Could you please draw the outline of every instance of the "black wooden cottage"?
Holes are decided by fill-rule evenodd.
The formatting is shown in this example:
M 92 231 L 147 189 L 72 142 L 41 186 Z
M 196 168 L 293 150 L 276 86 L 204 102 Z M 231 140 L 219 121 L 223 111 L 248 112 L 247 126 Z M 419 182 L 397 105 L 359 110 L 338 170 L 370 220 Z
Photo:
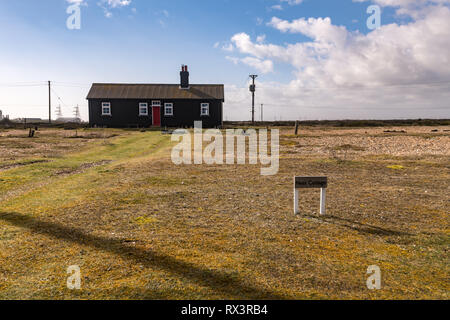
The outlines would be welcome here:
M 222 126 L 223 118 L 224 85 L 189 84 L 189 74 L 187 66 L 183 66 L 180 75 L 180 84 L 113 84 L 93 83 L 87 98 L 89 105 L 89 122 L 91 126 L 106 127 L 192 127 L 197 120 L 203 122 L 203 127 L 210 128 Z

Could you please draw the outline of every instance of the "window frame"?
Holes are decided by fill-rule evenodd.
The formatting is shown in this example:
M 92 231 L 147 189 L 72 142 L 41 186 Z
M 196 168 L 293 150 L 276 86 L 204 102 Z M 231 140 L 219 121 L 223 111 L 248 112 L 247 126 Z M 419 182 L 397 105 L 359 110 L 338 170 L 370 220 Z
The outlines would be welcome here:
M 210 116 L 210 103 L 201 103 L 200 106 L 200 116 Z M 206 105 L 207 109 L 207 113 L 205 114 L 203 113 L 203 109 Z
M 164 103 L 164 116 L 174 116 L 174 104 L 172 103 Z M 169 105 L 171 109 L 171 113 L 167 113 L 167 107 L 169 107 Z
M 149 116 L 148 105 L 148 103 L 144 102 L 140 102 L 139 105 L 139 116 Z M 142 113 L 142 109 L 140 108 L 144 108 L 145 106 L 146 112 L 147 113 Z
M 152 100 L 152 107 L 161 107 L 161 101 L 159 100 Z
M 112 116 L 112 110 L 111 103 L 109 102 L 102 102 L 101 105 L 101 110 L 102 116 Z M 109 108 L 109 113 L 105 113 L 104 110 L 104 108 Z

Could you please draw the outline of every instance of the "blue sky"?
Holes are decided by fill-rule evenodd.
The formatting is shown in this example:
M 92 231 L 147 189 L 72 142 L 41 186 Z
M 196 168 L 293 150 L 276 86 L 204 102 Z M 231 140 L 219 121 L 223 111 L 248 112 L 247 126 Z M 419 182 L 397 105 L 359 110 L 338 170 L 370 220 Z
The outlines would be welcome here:
M 229 119 L 239 118 L 240 108 L 247 108 L 246 94 L 247 78 L 250 73 L 260 73 L 261 91 L 268 87 L 288 85 L 299 78 L 300 67 L 289 59 L 246 51 L 231 39 L 235 34 L 245 33 L 256 43 L 257 37 L 261 37 L 261 44 L 284 47 L 290 44 L 307 43 L 311 41 L 311 36 L 302 32 L 283 32 L 268 24 L 274 16 L 286 22 L 304 18 L 331 18 L 333 26 L 343 26 L 349 33 L 358 31 L 363 37 L 372 31 L 366 28 L 367 8 L 372 1 L 356 2 L 349 0 L 306 0 L 298 4 L 280 0 L 170 0 L 162 1 L 136 0 L 115 6 L 113 0 L 85 0 L 81 7 L 81 30 L 70 30 L 66 27 L 68 0 L 21 1 L 0 1 L 0 39 L 2 44 L 0 52 L 0 109 L 14 117 L 46 117 L 47 92 L 43 82 L 49 80 L 55 81 L 53 97 L 54 105 L 61 104 L 65 115 L 70 116 L 73 105 L 80 104 L 83 118 L 87 120 L 86 96 L 91 82 L 174 83 L 179 81 L 179 69 L 181 64 L 189 65 L 192 83 L 224 83 L 227 87 L 227 97 L 231 102 L 225 110 Z M 398 7 L 382 6 L 382 25 L 406 25 L 412 21 L 411 16 L 397 14 Z M 261 60 L 270 60 L 274 67 L 268 72 L 261 74 L 261 68 L 236 61 L 248 56 Z M 298 118 L 299 111 L 306 105 L 296 105 L 290 100 L 285 105 L 294 108 L 290 117 Z M 273 102 L 267 90 L 261 93 L 268 108 Z M 381 114 L 358 112 L 358 117 L 385 117 Z M 309 117 L 328 118 L 319 108 Z M 351 116 L 334 112 L 329 115 L 334 118 Z M 267 114 L 276 118 L 275 111 Z

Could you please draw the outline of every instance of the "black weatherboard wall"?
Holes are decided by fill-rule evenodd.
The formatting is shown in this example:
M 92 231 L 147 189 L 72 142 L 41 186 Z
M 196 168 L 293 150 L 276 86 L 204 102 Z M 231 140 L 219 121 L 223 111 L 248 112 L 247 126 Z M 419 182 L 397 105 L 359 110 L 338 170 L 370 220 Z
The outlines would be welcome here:
M 139 116 L 139 103 L 147 102 L 149 107 L 151 105 L 151 101 L 124 99 L 91 99 L 89 102 L 89 122 L 91 126 L 108 127 L 118 127 L 116 128 L 125 127 L 148 127 L 152 125 L 152 117 L 151 108 L 149 108 L 148 116 Z M 111 116 L 102 115 L 102 102 L 110 102 L 111 106 Z
M 108 127 L 143 127 L 158 126 L 156 116 L 152 120 L 152 102 L 160 101 L 160 118 L 162 127 L 193 127 L 195 121 L 202 121 L 203 128 L 222 127 L 223 118 L 224 86 L 220 84 L 190 84 L 187 66 L 183 66 L 180 75 L 180 84 L 106 84 L 94 83 L 91 88 L 87 97 L 89 104 L 89 121 L 91 126 Z M 139 116 L 139 103 L 148 103 L 148 115 Z M 102 102 L 108 102 L 111 106 L 111 115 L 102 115 Z M 165 103 L 173 103 L 173 115 L 165 115 Z M 209 115 L 201 115 L 201 103 L 209 103 Z
M 164 103 L 161 111 L 162 115 L 162 126 L 175 127 L 193 126 L 194 121 L 202 121 L 203 127 L 208 128 L 218 127 L 222 125 L 222 102 L 218 100 L 173 100 L 171 101 L 164 101 L 166 102 L 173 103 L 173 116 L 168 116 L 164 115 Z M 209 116 L 201 116 L 201 103 L 209 103 Z
M 200 100 L 154 99 L 150 100 L 140 99 L 89 99 L 89 122 L 91 126 L 106 127 L 148 127 L 152 126 L 152 101 L 161 101 L 161 127 L 192 127 L 195 121 L 202 121 L 203 127 L 208 128 L 218 127 L 222 125 L 223 113 L 223 103 L 219 100 L 210 100 L 206 99 Z M 111 116 L 102 115 L 102 102 L 111 102 Z M 148 103 L 148 116 L 139 116 L 139 103 Z M 164 116 L 164 103 L 173 103 L 173 116 Z M 209 116 L 201 116 L 201 103 L 209 103 Z

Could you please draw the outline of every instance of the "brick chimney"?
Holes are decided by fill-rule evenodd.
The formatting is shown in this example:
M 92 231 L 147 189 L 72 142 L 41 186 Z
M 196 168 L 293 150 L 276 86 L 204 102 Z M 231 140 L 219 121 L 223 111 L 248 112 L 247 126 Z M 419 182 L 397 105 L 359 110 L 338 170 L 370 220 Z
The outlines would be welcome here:
M 188 66 L 182 65 L 182 69 L 180 73 L 180 88 L 183 89 L 189 89 L 189 77 Z

